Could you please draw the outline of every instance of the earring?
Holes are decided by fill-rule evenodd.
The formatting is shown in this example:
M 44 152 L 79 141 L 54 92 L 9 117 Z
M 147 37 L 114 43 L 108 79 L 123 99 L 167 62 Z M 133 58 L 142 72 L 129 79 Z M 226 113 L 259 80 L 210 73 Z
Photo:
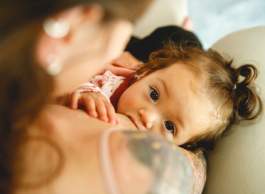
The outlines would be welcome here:
M 48 18 L 50 19 L 45 20 L 43 24 L 43 28 L 46 34 L 51 37 L 57 39 L 65 37 L 69 32 L 70 28 L 70 24 L 68 22 L 60 20 L 55 20 L 57 19 Z
M 48 60 L 48 65 L 46 69 L 47 73 L 51 75 L 51 76 L 55 76 L 57 75 L 61 72 L 62 68 L 63 65 L 57 60 L 56 61 L 53 57 L 49 57 Z

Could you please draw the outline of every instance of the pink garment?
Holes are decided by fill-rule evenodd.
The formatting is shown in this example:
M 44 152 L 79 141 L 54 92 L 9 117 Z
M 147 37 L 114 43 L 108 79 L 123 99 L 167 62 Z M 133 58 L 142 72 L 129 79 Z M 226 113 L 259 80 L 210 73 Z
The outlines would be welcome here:
M 133 81 L 133 76 L 131 77 L 126 78 L 121 76 L 118 76 L 109 71 L 105 71 L 102 75 L 97 75 L 88 82 L 81 85 L 75 92 L 98 92 L 100 93 L 108 99 L 113 105 L 116 108 L 117 103 L 120 96 L 132 83 Z M 193 194 L 201 194 L 203 190 L 206 180 L 206 162 L 204 157 L 201 151 L 198 151 L 194 153 L 183 149 L 183 152 L 187 157 L 189 159 L 193 169 L 195 182 L 196 182 L 193 189 Z
M 132 83 L 134 79 L 134 75 L 128 76 L 129 77 L 118 76 L 114 74 L 110 71 L 106 71 L 101 75 L 97 75 L 91 79 L 87 82 L 81 85 L 75 92 L 98 92 L 105 96 L 107 100 L 111 101 L 111 102 L 115 108 L 121 95 Z

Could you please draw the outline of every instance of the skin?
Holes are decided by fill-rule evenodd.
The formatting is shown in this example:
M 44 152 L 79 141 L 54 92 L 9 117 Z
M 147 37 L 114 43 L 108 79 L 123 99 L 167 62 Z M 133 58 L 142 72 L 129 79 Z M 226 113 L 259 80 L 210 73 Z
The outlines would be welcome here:
M 99 160 L 99 143 L 102 131 L 112 127 L 109 124 L 89 117 L 83 112 L 79 111 L 74 111 L 64 107 L 51 105 L 47 107 L 42 113 L 39 118 L 34 124 L 29 131 L 31 137 L 34 141 L 34 137 L 43 136 L 54 141 L 61 150 L 64 158 L 62 169 L 49 184 L 39 187 L 33 189 L 21 190 L 17 193 L 43 193 L 52 192 L 58 194 L 77 193 L 81 194 L 90 193 L 101 194 L 108 193 L 105 185 Z M 114 135 L 110 141 L 110 154 L 114 161 L 113 166 L 117 175 L 117 181 L 122 181 L 122 175 L 128 172 L 126 166 L 128 162 L 133 169 L 140 169 L 144 170 L 134 171 L 135 178 L 140 177 L 146 181 L 142 188 L 131 191 L 139 191 L 140 194 L 149 185 L 150 173 L 147 168 L 138 162 L 134 158 L 125 146 L 124 141 L 126 141 L 122 135 Z M 54 149 L 49 149 L 45 143 L 36 143 L 32 142 L 24 150 L 24 157 L 28 157 L 25 160 L 26 172 L 33 172 L 28 174 L 37 176 L 31 179 L 27 177 L 27 173 L 23 179 L 32 181 L 41 179 L 40 175 L 42 168 L 48 169 L 49 164 L 51 169 L 57 164 L 58 157 L 51 157 L 54 153 Z M 124 124 L 127 122 L 122 115 L 120 118 Z M 125 181 L 120 184 L 129 185 Z M 124 160 L 119 159 L 123 156 Z
M 116 75 L 127 76 L 128 76 L 135 72 L 139 67 L 139 65 L 143 64 L 143 62 L 138 60 L 138 59 L 134 57 L 131 53 L 126 51 L 127 52 L 123 52 L 119 57 L 115 59 L 110 63 L 110 67 L 107 69 L 109 70 Z
M 49 169 L 52 169 L 62 161 L 58 161 L 58 157 L 52 146 L 39 139 L 35 142 L 33 137 L 45 137 L 56 143 L 63 155 L 63 162 L 59 172 L 49 181 L 43 185 L 26 189 L 18 189 L 14 192 L 17 194 L 31 193 L 38 194 L 46 193 L 67 194 L 77 193 L 80 194 L 84 193 L 105 194 L 110 193 L 106 187 L 102 172 L 102 168 L 100 164 L 99 145 L 100 139 L 102 132 L 113 127 L 109 124 L 87 116 L 85 112 L 71 110 L 65 107 L 54 105 L 46 107 L 46 108 L 29 130 L 29 142 L 26 146 L 22 148 L 24 160 L 19 160 L 25 170 L 21 181 L 35 182 L 38 180 L 43 180 L 46 174 L 49 174 Z M 149 161 L 158 157 L 157 153 L 152 155 L 152 148 L 148 145 L 152 145 L 152 141 L 157 142 L 157 140 L 150 137 L 145 140 L 145 148 L 149 150 L 145 158 L 139 159 L 142 148 L 141 139 L 137 138 L 134 141 L 133 136 L 123 134 L 119 131 L 110 136 L 108 147 L 114 175 L 114 179 L 117 186 L 121 193 L 131 194 L 140 193 L 147 194 L 153 186 L 155 180 L 153 174 Z M 122 115 L 117 115 L 120 121 L 120 128 L 124 128 L 124 125 L 128 125 L 128 119 Z M 188 169 L 189 169 L 189 163 L 179 163 Z M 186 157 L 178 150 L 173 150 L 182 157 Z M 175 184 L 175 190 L 178 194 L 178 190 Z M 166 150 L 172 148 L 165 146 Z M 159 166 L 155 166 L 158 171 Z M 133 149 L 129 148 L 133 145 Z
M 174 64 L 167 68 L 159 70 L 141 78 L 137 81 L 124 92 L 119 99 L 118 106 L 114 108 L 110 102 L 105 97 L 99 93 L 90 92 L 78 93 L 74 93 L 71 97 L 71 108 L 76 109 L 82 107 L 90 116 L 115 125 L 118 122 L 115 116 L 115 111 L 128 117 L 136 129 L 142 131 L 149 131 L 157 133 L 163 136 L 167 139 L 174 142 L 178 145 L 186 143 L 193 138 L 204 134 L 211 131 L 210 126 L 214 125 L 217 121 L 215 105 L 209 99 L 205 90 L 205 81 L 203 76 L 198 76 L 194 74 L 182 64 Z M 129 69 L 136 68 L 141 62 L 136 60 L 130 53 L 125 53 L 116 60 L 122 64 L 128 64 Z M 149 95 L 152 93 L 159 94 L 159 99 L 155 100 Z M 166 120 L 171 126 L 165 124 Z
M 60 103 L 75 109 L 82 109 L 87 112 L 88 115 L 92 117 L 97 118 L 105 122 L 108 122 L 112 124 L 116 124 L 119 122 L 116 118 L 116 113 L 115 109 L 111 103 L 104 96 L 99 93 L 91 92 L 74 92 L 62 98 L 62 102 Z M 108 70 L 116 75 L 125 76 L 123 77 L 129 76 L 134 73 L 138 69 L 142 62 L 138 60 L 132 55 L 128 52 L 123 52 L 120 56 L 109 63 L 102 73 L 107 70 Z
M 127 89 L 121 96 L 118 103 L 117 112 L 128 116 L 134 123 L 138 130 L 151 131 L 162 135 L 180 145 L 189 141 L 193 137 L 209 132 L 209 127 L 217 120 L 214 116 L 216 111 L 213 103 L 209 99 L 205 91 L 205 83 L 202 76 L 199 77 L 194 74 L 182 64 L 174 64 L 169 67 L 154 72 L 149 75 L 142 78 Z M 166 126 L 165 121 L 169 121 L 171 126 Z M 151 97 L 159 95 L 158 100 Z
M 14 192 L 19 194 L 42 193 L 54 193 L 58 194 L 77 193 L 93 193 L 98 194 L 109 193 L 105 186 L 101 167 L 99 163 L 99 152 L 98 148 L 100 136 L 104 130 L 114 127 L 113 126 L 95 119 L 88 117 L 83 111 L 75 111 L 59 106 L 48 106 L 43 111 L 34 124 L 30 127 L 28 132 L 30 137 L 22 154 L 23 161 L 18 160 L 20 166 L 24 169 L 21 180 L 23 181 L 27 180 L 31 181 L 42 180 L 43 176 L 57 166 L 59 158 L 54 151 L 53 146 L 50 147 L 42 141 L 33 142 L 35 138 L 44 137 L 52 141 L 60 148 L 63 158 L 63 164 L 58 174 L 45 184 L 41 186 L 24 189 L 17 188 Z M 89 6 L 87 7 L 78 7 L 56 15 L 61 20 L 66 20 L 70 25 L 70 31 L 67 36 L 59 39 L 54 39 L 43 32 L 39 37 L 37 44 L 36 58 L 46 68 L 49 64 L 51 59 L 62 64 L 63 68 L 59 74 L 55 76 L 55 89 L 54 96 L 60 96 L 72 91 L 78 85 L 84 82 L 87 78 L 103 70 L 106 66 L 107 62 L 118 56 L 124 47 L 131 32 L 131 24 L 123 20 L 113 20 L 106 24 L 102 24 L 103 10 L 97 6 Z M 152 177 L 150 167 L 137 159 L 135 155 L 138 151 L 134 152 L 125 147 L 127 140 L 122 134 L 111 137 L 109 148 L 111 158 L 113 162 L 114 176 L 122 193 L 145 193 L 149 190 Z M 119 121 L 120 129 L 129 126 L 133 127 L 127 117 L 123 121 Z M 131 177 L 124 179 L 125 174 L 131 175 Z M 136 187 L 132 184 L 130 184 L 134 179 Z
M 87 116 L 87 114 L 81 111 L 74 111 L 62 106 L 51 105 L 45 108 L 35 122 L 29 127 L 27 132 L 28 138 L 25 144 L 21 148 L 21 154 L 17 164 L 20 175 L 15 178 L 20 178 L 21 184 L 39 183 L 39 179 L 43 184 L 26 188 L 22 188 L 18 187 L 14 188 L 14 193 L 23 194 L 53 193 L 60 194 L 84 193 L 105 194 L 109 193 L 107 189 L 103 178 L 98 147 L 101 135 L 103 131 L 113 127 L 112 125 L 100 121 Z M 87 7 L 78 7 L 59 14 L 54 17 L 59 17 L 63 20 L 67 20 L 71 26 L 71 30 L 66 37 L 58 39 L 53 39 L 42 32 L 36 46 L 37 48 L 36 58 L 44 67 L 48 66 L 52 57 L 57 56 L 53 60 L 60 62 L 63 66 L 62 70 L 55 78 L 55 89 L 54 96 L 60 96 L 70 91 L 89 77 L 101 71 L 105 68 L 106 62 L 116 57 L 122 50 L 129 36 L 131 29 L 131 24 L 123 20 L 116 20 L 103 25 L 101 21 L 103 14 L 102 10 L 96 6 L 89 6 Z M 147 164 L 137 158 L 136 155 L 143 147 L 136 147 L 137 149 L 133 151 L 128 148 L 130 138 L 120 133 L 110 136 L 109 151 L 111 157 L 114 174 L 119 190 L 123 193 L 131 194 L 140 193 L 149 193 L 153 178 L 151 169 Z M 116 128 L 134 127 L 128 117 L 120 116 L 124 119 L 119 119 L 119 124 Z M 58 165 L 62 168 L 51 177 L 48 176 Z M 63 155 L 63 160 L 59 157 Z M 47 179 L 47 176 L 53 179 Z M 133 179 L 134 184 L 131 183 Z M 127 175 L 126 179 L 123 178 Z
M 84 112 L 71 110 L 61 106 L 47 106 L 43 111 L 34 124 L 28 130 L 29 139 L 22 151 L 22 157 L 18 166 L 25 170 L 21 179 L 22 183 L 34 183 L 43 180 L 46 182 L 46 176 L 52 169 L 56 168 L 58 160 L 63 164 L 61 169 L 52 180 L 40 186 L 26 189 L 19 188 L 14 192 L 19 194 L 30 193 L 54 193 L 58 194 L 87 193 L 101 194 L 108 193 L 103 180 L 102 170 L 99 161 L 99 153 L 98 146 L 101 133 L 112 126 L 101 121 L 88 117 Z M 55 15 L 54 18 L 67 22 L 70 26 L 70 30 L 66 37 L 60 38 L 53 38 L 47 35 L 44 31 L 40 34 L 36 46 L 36 58 L 44 68 L 48 67 L 51 61 L 56 61 L 62 65 L 62 71 L 54 77 L 55 81 L 54 97 L 61 96 L 72 91 L 80 84 L 87 80 L 87 77 L 94 75 L 106 68 L 108 62 L 120 55 L 130 36 L 133 25 L 126 20 L 118 19 L 111 20 L 106 23 L 102 23 L 104 12 L 99 5 L 92 5 L 73 8 Z M 125 147 L 122 152 L 121 147 L 115 145 L 121 145 L 121 142 L 127 140 L 121 135 L 117 135 L 114 140 L 110 140 L 110 151 L 115 171 L 115 177 L 120 185 L 129 185 L 130 183 L 123 180 L 118 174 L 125 175 L 128 171 L 127 165 L 129 164 L 132 169 L 132 178 L 127 180 L 145 180 L 145 182 L 141 182 L 142 187 L 131 187 L 129 191 L 133 193 L 145 193 L 150 184 L 150 171 L 147 166 L 143 166 Z M 54 149 L 56 146 L 60 148 L 63 158 L 63 162 L 59 160 L 58 153 Z M 120 122 L 120 127 L 124 128 L 125 124 L 128 126 L 128 117 Z M 51 141 L 55 147 L 51 146 L 41 139 L 42 137 Z M 120 187 L 122 192 L 128 187 Z M 118 168 L 118 164 L 125 168 Z M 119 157 L 124 158 L 121 162 Z
M 66 36 L 62 38 L 52 38 L 43 31 L 40 35 L 37 43 L 36 56 L 37 59 L 45 68 L 49 66 L 52 61 L 62 65 L 62 69 L 60 73 L 54 77 L 55 79 L 55 85 L 54 96 L 61 96 L 74 90 L 79 85 L 87 80 L 87 78 L 92 76 L 100 72 L 107 67 L 108 62 L 112 60 L 121 54 L 130 36 L 132 29 L 132 24 L 126 20 L 120 19 L 114 19 L 106 23 L 102 23 L 104 12 L 99 5 L 79 6 L 60 13 L 52 17 L 61 21 L 66 22 L 70 25 L 70 30 Z

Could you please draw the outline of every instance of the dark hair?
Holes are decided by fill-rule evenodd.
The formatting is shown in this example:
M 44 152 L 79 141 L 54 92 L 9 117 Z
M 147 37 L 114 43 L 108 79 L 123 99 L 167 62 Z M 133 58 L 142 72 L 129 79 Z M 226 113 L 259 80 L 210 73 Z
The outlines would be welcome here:
M 173 43 L 176 45 L 183 45 L 188 46 L 197 47 L 202 49 L 202 45 L 198 37 L 192 32 L 186 30 L 178 26 L 174 25 L 167 25 L 169 26 L 158 27 L 160 28 L 155 29 L 152 33 L 145 37 L 141 39 L 139 39 L 135 37 L 131 38 L 126 48 L 126 50 L 130 52 L 136 58 L 144 63 L 148 61 L 148 58 L 150 54 L 151 53 L 158 50 L 163 48 L 165 44 L 169 42 Z
M 1 78 L 0 85 L 0 146 L 0 193 L 10 193 L 13 184 L 11 180 L 15 177 L 12 171 L 15 164 L 13 159 L 16 154 L 16 149 L 23 137 L 26 133 L 25 129 L 38 115 L 40 111 L 50 98 L 50 95 L 53 88 L 52 79 L 40 66 L 36 64 L 33 58 L 34 48 L 33 43 L 35 40 L 34 35 L 37 31 L 22 29 L 22 30 L 10 36 L 7 40 L 2 42 L 0 46 L 0 74 Z
M 218 109 L 219 118 L 215 125 L 211 126 L 206 134 L 201 134 L 200 136 L 190 139 L 190 141 L 182 146 L 190 150 L 194 150 L 198 148 L 202 148 L 206 151 L 212 149 L 215 141 L 231 128 L 232 125 L 243 120 L 254 120 L 262 111 L 262 105 L 261 98 L 257 95 L 253 81 L 254 81 L 257 76 L 257 70 L 253 65 L 249 64 L 243 65 L 237 68 L 232 67 L 232 61 L 227 61 L 217 52 L 211 49 L 207 51 L 194 47 L 186 46 L 176 46 L 170 42 L 165 48 L 152 53 L 149 58 L 149 61 L 140 68 L 137 73 L 145 75 L 153 72 L 157 70 L 165 68 L 177 63 L 183 64 L 198 76 L 206 76 L 206 86 L 209 97 Z
M 134 1 L 128 0 L 38 0 L 26 0 L 22 1 L 16 0 L 10 1 L 4 0 L 0 2 L 0 75 L 1 79 L 0 84 L 0 193 L 11 193 L 17 177 L 15 165 L 15 160 L 20 145 L 27 136 L 27 129 L 51 98 L 51 94 L 53 90 L 53 78 L 43 70 L 34 57 L 37 35 L 40 34 L 41 24 L 45 18 L 68 8 L 84 4 L 100 4 L 105 10 L 106 15 L 105 18 L 111 17 L 124 18 L 134 22 L 139 17 L 147 6 L 153 0 L 138 0 Z
M 22 26 L 28 25 L 31 22 L 38 21 L 57 13 L 62 10 L 76 6 L 81 5 L 98 4 L 102 6 L 104 10 L 105 14 L 105 19 L 109 20 L 111 18 L 122 18 L 134 22 L 142 15 L 144 11 L 149 5 L 153 0 L 133 0 L 135 1 L 127 0 L 37 0 L 39 1 L 31 0 L 23 0 L 23 3 L 19 0 L 14 0 L 10 1 L 6 0 L 2 0 L 0 3 L 0 41 L 2 36 L 6 35 Z

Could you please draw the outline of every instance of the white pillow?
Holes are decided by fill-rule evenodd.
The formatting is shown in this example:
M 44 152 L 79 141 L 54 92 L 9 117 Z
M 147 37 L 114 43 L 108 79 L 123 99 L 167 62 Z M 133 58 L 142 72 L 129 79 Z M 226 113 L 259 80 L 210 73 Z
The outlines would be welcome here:
M 210 156 L 209 161 L 208 178 L 204 194 L 265 194 L 265 120 L 262 116 L 258 122 L 252 125 L 242 124 L 233 128 L 233 132 L 228 136 L 224 138 L 218 143 L 216 148 Z M 244 30 L 230 34 L 217 42 L 211 47 L 219 51 L 222 55 L 232 57 L 234 60 L 234 65 L 239 65 L 247 63 L 255 64 L 259 70 L 259 75 L 257 80 L 263 100 L 264 99 L 265 81 L 265 27 L 263 26 Z
M 150 7 L 140 20 L 137 23 L 134 30 L 134 35 L 141 38 L 146 36 L 148 35 L 154 30 L 159 27 L 167 25 L 180 25 L 183 23 L 184 19 L 187 15 L 187 0 L 154 0 L 154 1 Z

